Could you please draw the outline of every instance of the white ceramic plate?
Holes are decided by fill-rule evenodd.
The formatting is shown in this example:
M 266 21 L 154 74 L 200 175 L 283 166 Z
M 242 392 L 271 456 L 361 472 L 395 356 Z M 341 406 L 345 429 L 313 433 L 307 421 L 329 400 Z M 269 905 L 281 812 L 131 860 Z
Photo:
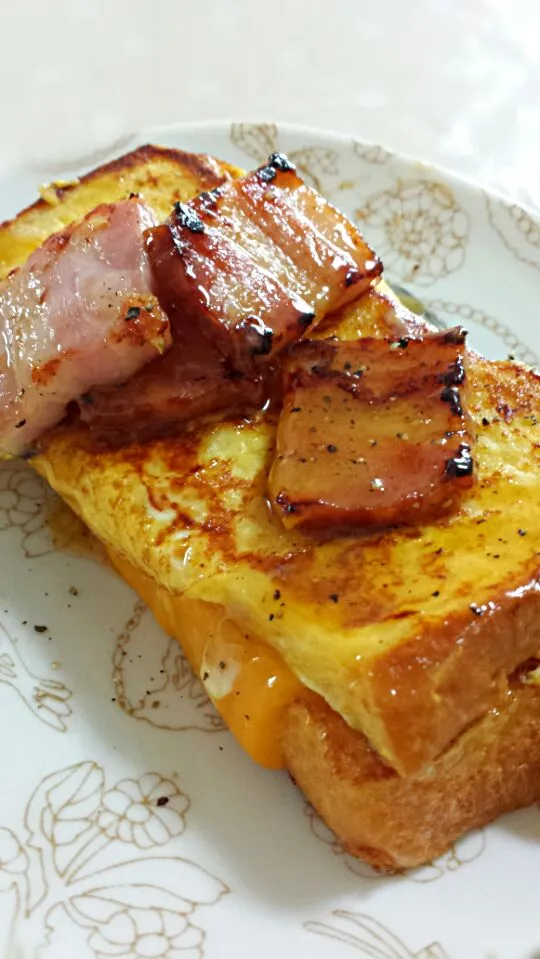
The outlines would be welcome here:
M 76 526 L 57 521 L 58 502 L 23 464 L 0 466 L 0 950 L 5 959 L 129 959 L 300 959 L 348 959 L 538 959 L 540 947 L 538 912 L 540 812 L 535 806 L 461 839 L 446 856 L 425 868 L 394 877 L 381 877 L 343 852 L 284 774 L 266 772 L 252 764 L 224 729 L 176 645 L 162 633 L 139 601 L 102 562 Z M 526 212 L 457 179 L 376 147 L 309 130 L 241 123 L 146 131 L 95 155 L 43 170 L 37 182 L 74 174 L 149 140 L 218 156 L 244 166 L 254 166 L 276 149 L 288 151 L 304 175 L 357 221 L 383 258 L 389 278 L 413 290 L 446 324 L 462 323 L 471 329 L 472 343 L 493 358 L 509 354 L 535 365 L 540 355 L 540 328 L 537 305 L 540 276 L 540 223 Z M 15 172 L 0 183 L 0 218 L 34 198 L 37 178 Z

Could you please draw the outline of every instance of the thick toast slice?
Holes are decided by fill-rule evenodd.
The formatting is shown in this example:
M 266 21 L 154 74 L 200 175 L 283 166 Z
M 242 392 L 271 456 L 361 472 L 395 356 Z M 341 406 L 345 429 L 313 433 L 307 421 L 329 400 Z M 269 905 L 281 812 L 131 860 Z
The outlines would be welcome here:
M 378 868 L 394 870 L 418 866 L 442 854 L 452 842 L 468 830 L 485 825 L 502 814 L 530 804 L 540 798 L 540 687 L 524 684 L 518 674 L 510 680 L 503 704 L 490 710 L 466 731 L 420 777 L 401 777 L 382 762 L 363 736 L 355 732 L 321 700 L 294 704 L 288 711 L 284 735 L 285 756 L 292 776 L 325 821 L 341 840 L 345 850 Z
M 80 427 L 63 427 L 48 436 L 33 464 L 109 548 L 161 585 L 168 595 L 215 605 L 215 620 L 230 619 L 248 640 L 269 645 L 304 686 L 320 695 L 351 727 L 364 733 L 377 752 L 402 775 L 416 773 L 433 760 L 471 723 L 504 700 L 509 674 L 540 649 L 540 448 L 536 423 L 540 412 L 540 377 L 511 363 L 493 363 L 476 358 L 470 365 L 471 411 L 477 432 L 476 455 L 478 479 L 454 514 L 422 526 L 333 539 L 284 530 L 270 512 L 265 499 L 266 476 L 275 436 L 275 421 L 261 414 L 247 422 L 230 419 L 193 430 L 188 436 L 112 451 L 101 450 Z M 200 672 L 204 653 L 194 663 Z
M 131 193 L 142 194 L 162 220 L 170 214 L 173 203 L 180 199 L 214 187 L 224 180 L 239 173 L 236 169 L 206 155 L 191 154 L 172 149 L 145 145 L 82 176 L 79 180 L 66 184 L 52 184 L 43 190 L 41 198 L 18 214 L 16 218 L 0 225 L 0 279 L 25 261 L 33 250 L 49 236 L 71 223 L 81 219 L 98 205 L 123 199 Z
M 283 530 L 267 509 L 263 490 L 276 430 L 272 416 L 255 415 L 250 422 L 229 420 L 199 428 L 186 437 L 109 452 L 92 443 L 83 427 L 63 427 L 48 437 L 34 465 L 85 520 L 102 541 L 170 592 L 213 605 L 273 650 L 306 687 L 320 694 L 354 728 L 362 731 L 383 758 L 402 774 L 414 773 L 438 756 L 461 731 L 504 697 L 509 675 L 540 646 L 539 542 L 540 538 L 540 450 L 539 446 L 540 384 L 536 375 L 514 364 L 493 364 L 476 358 L 471 364 L 472 412 L 478 433 L 479 483 L 465 496 L 459 513 L 429 525 L 332 541 Z M 0 228 L 0 254 L 6 274 L 56 227 L 84 215 L 94 204 L 138 191 L 164 216 L 171 204 L 238 172 L 211 159 L 153 147 L 145 147 L 97 170 L 69 188 L 58 188 L 54 206 L 42 200 Z M 396 331 L 396 310 L 379 288 L 366 296 L 337 321 L 336 334 L 377 335 Z

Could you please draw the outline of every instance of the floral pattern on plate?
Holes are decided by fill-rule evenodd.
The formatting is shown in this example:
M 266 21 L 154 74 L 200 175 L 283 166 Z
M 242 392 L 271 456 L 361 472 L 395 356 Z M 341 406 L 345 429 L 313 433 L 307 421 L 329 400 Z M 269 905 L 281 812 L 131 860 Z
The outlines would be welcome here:
M 72 693 L 63 683 L 52 678 L 37 677 L 29 669 L 25 662 L 16 642 L 0 621 L 0 684 L 4 684 L 16 691 L 21 699 L 37 718 L 51 727 L 61 732 L 66 732 L 72 711 L 71 703 Z
M 46 557 L 58 549 L 68 549 L 76 542 L 78 554 L 102 556 L 102 549 L 91 536 L 82 522 L 36 473 L 22 460 L 0 462 L 0 534 L 11 529 L 19 533 L 23 552 L 26 558 Z
M 205 930 L 191 921 L 198 906 L 215 904 L 228 890 L 226 885 L 196 864 L 171 853 L 165 848 L 185 831 L 189 799 L 173 781 L 151 772 L 135 780 L 123 780 L 108 788 L 104 771 L 98 763 L 86 761 L 50 774 L 39 783 L 26 806 L 23 828 L 17 832 L 4 826 L 0 828 L 0 889 L 10 901 L 3 908 L 11 913 L 9 941 L 14 950 L 54 956 L 55 931 L 67 918 L 87 932 L 87 944 L 97 959 L 112 956 L 128 959 L 194 959 L 204 956 Z
M 486 194 L 486 205 L 488 213 L 489 221 L 507 249 L 523 262 L 540 270 L 540 224 L 531 214 L 516 204 L 510 204 L 500 199 L 496 199 Z
M 233 124 L 231 128 L 231 139 L 233 143 L 244 151 L 248 156 L 259 164 L 265 163 L 269 155 L 281 149 L 278 129 L 275 124 Z M 337 176 L 339 171 L 339 152 L 330 148 L 317 146 L 306 146 L 296 150 L 288 151 L 288 156 L 297 167 L 300 174 L 316 189 L 322 191 L 322 179 L 326 175 Z
M 356 209 L 356 219 L 364 231 L 374 227 L 383 235 L 377 249 L 386 266 L 404 282 L 415 282 L 426 286 L 458 270 L 464 261 L 470 226 L 469 218 L 447 185 L 427 179 L 412 179 L 403 181 L 397 181 L 393 187 L 370 195 L 361 207 Z
M 336 909 L 330 922 L 307 922 L 304 927 L 309 931 L 335 940 L 350 946 L 367 959 L 448 959 L 447 954 L 439 943 L 432 943 L 416 952 L 410 949 L 387 928 L 374 919 L 366 915 Z
M 157 727 L 173 730 L 197 729 L 210 732 L 218 732 L 226 729 L 224 722 L 210 701 L 201 682 L 194 674 L 178 642 L 164 635 L 148 651 L 151 655 L 151 661 L 145 665 L 144 673 L 138 666 L 138 649 L 146 647 L 145 625 L 151 615 L 142 601 L 137 601 L 130 617 L 118 636 L 113 656 L 113 681 L 117 703 L 129 715 Z M 184 708 L 184 697 L 196 710 L 195 719 L 191 708 L 187 714 Z

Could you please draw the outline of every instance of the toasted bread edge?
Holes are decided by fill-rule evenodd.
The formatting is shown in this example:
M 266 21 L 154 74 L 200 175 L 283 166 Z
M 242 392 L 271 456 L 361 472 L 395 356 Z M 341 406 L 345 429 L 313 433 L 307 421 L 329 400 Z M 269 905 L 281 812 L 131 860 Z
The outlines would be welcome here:
M 420 776 L 401 777 L 382 762 L 362 735 L 354 731 L 333 711 L 320 700 L 307 700 L 289 707 L 283 737 L 285 755 L 290 773 L 320 816 L 339 838 L 343 850 L 381 869 L 394 870 L 419 866 L 444 853 L 456 839 L 472 829 L 482 827 L 503 814 L 540 800 L 540 688 L 522 685 L 518 681 L 507 691 L 505 703 L 489 711 L 459 737 L 451 747 Z
M 57 200 L 61 202 L 80 186 L 112 174 L 121 174 L 135 167 L 141 167 L 152 161 L 166 160 L 179 165 L 196 180 L 201 191 L 208 187 L 214 185 L 216 176 L 232 175 L 237 176 L 240 171 L 232 165 L 205 154 L 195 154 L 172 148 L 164 147 L 154 144 L 145 144 L 89 171 L 72 182 L 51 185 Z M 40 196 L 39 198 L 18 212 L 16 216 L 0 222 L 0 232 L 7 230 L 28 214 L 50 209 L 50 202 Z M 108 202 L 104 196 L 102 202 Z

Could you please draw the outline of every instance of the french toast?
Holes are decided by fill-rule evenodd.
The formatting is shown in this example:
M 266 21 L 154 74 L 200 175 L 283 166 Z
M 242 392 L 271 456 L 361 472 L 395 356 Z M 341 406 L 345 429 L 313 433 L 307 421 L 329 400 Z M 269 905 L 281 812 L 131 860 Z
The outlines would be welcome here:
M 145 145 L 82 176 L 76 181 L 53 183 L 43 188 L 41 197 L 11 220 L 4 222 L 0 228 L 0 281 L 16 267 L 25 262 L 29 255 L 52 234 L 75 221 L 82 219 L 101 203 L 112 203 L 132 194 L 142 194 L 160 219 L 166 219 L 174 202 L 186 196 L 214 188 L 225 179 L 240 173 L 234 167 L 205 155 L 191 154 L 171 149 Z
M 540 600 L 538 543 L 540 539 L 540 455 L 533 423 L 540 410 L 539 376 L 508 363 L 494 364 L 477 358 L 470 366 L 471 412 L 476 428 L 477 484 L 463 495 L 458 512 L 421 526 L 335 538 L 284 530 L 269 512 L 264 492 L 277 424 L 263 413 L 244 421 L 231 418 L 191 431 L 187 436 L 103 451 L 80 427 L 63 427 L 47 436 L 33 464 L 103 542 L 174 595 L 215 604 L 246 632 L 272 647 L 305 686 L 322 696 L 353 728 L 363 732 L 380 755 L 402 775 L 418 773 L 458 735 L 504 696 L 507 676 L 540 648 Z
M 491 363 L 473 355 L 469 368 L 470 410 L 476 432 L 477 480 L 454 513 L 422 525 L 336 538 L 284 529 L 268 510 L 264 490 L 276 435 L 276 416 L 272 411 L 200 424 L 179 437 L 109 450 L 78 423 L 67 423 L 45 437 L 32 463 L 106 545 L 114 565 L 150 605 L 161 624 L 182 642 L 190 661 L 237 738 L 254 758 L 270 767 L 288 766 L 305 792 L 354 853 L 384 867 L 418 864 L 444 849 L 459 833 L 540 795 L 539 756 L 534 748 L 520 751 L 522 740 L 532 744 L 540 707 L 535 687 L 522 689 L 515 672 L 540 648 L 540 449 L 537 418 L 540 414 L 539 375 L 512 363 Z M 139 191 L 159 215 L 238 171 L 211 159 L 146 146 L 56 193 L 53 206 L 43 200 L 0 228 L 0 269 L 5 276 L 55 229 L 87 214 L 96 205 Z M 421 326 L 421 321 L 401 309 L 381 282 L 326 326 L 324 336 L 384 336 Z M 469 798 L 444 817 L 441 812 L 459 781 L 468 782 Z M 520 776 L 511 775 L 519 753 Z

